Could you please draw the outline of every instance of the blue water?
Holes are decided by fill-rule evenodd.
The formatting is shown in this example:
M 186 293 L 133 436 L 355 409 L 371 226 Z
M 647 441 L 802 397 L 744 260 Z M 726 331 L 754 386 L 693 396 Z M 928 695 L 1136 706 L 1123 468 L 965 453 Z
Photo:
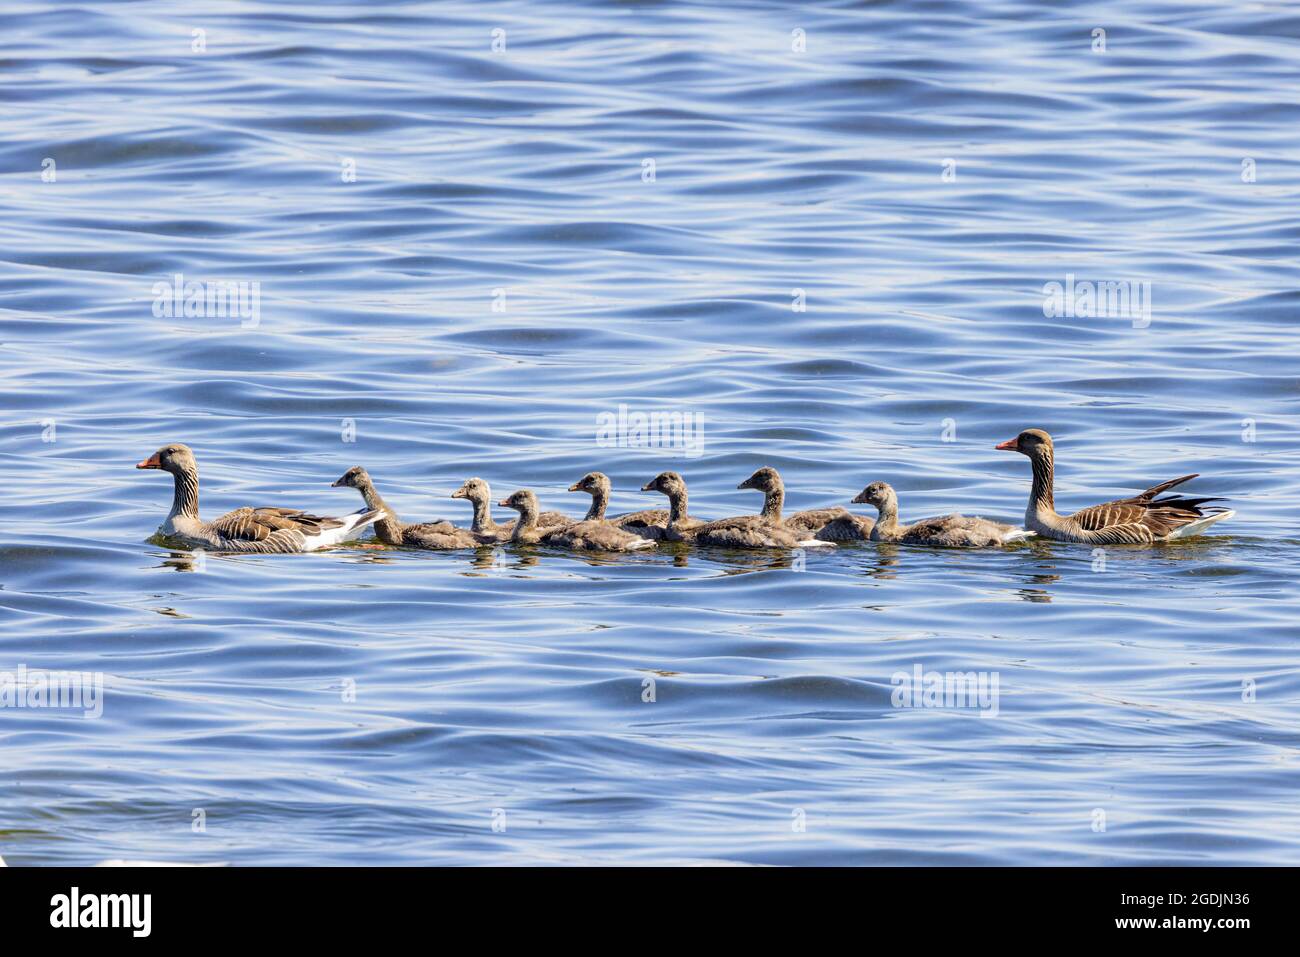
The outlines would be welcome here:
M 116 858 L 267 864 L 582 863 L 952 864 L 1300 863 L 1300 591 L 1297 226 L 1300 173 L 1300 13 L 1290 3 L 1014 3 L 967 0 L 859 4 L 241 3 L 3 3 L 0 66 L 0 667 L 102 672 L 103 717 L 62 709 L 0 709 L 0 854 L 11 864 L 78 864 Z M 1017 521 L 1028 494 L 1028 462 L 991 447 L 1032 425 L 1056 436 L 1059 507 L 1068 511 L 1194 471 L 1193 491 L 1228 496 L 1238 516 L 1186 545 L 1108 551 L 1052 544 L 976 553 L 858 545 L 797 555 L 670 550 L 601 559 L 512 549 L 458 555 L 352 548 L 304 556 L 192 558 L 148 542 L 172 500 L 168 476 L 131 467 L 166 441 L 195 448 L 207 517 L 247 503 L 350 512 L 360 499 L 329 482 L 362 463 L 405 519 L 469 518 L 450 492 L 472 474 L 576 514 L 588 503 L 565 488 L 593 467 L 613 478 L 615 511 L 663 503 L 636 490 L 666 467 L 686 475 L 697 516 L 752 512 L 758 495 L 734 487 L 761 463 L 782 470 L 794 509 L 846 502 L 873 479 L 898 488 L 904 518 L 958 509 Z M 915 669 L 996 674 L 999 709 L 893 707 L 891 676 Z M 620 409 L 699 416 L 701 453 L 598 443 L 597 416 Z M 178 273 L 187 281 L 257 283 L 258 317 L 157 315 L 155 286 Z M 1068 281 L 1150 283 L 1149 315 L 1045 316 L 1045 285 Z

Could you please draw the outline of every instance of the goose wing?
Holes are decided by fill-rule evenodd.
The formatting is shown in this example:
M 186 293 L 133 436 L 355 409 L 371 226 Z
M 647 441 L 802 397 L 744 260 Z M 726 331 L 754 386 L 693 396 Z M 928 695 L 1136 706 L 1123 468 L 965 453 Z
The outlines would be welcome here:
M 542 536 L 543 544 L 579 550 L 608 551 L 620 551 L 648 546 L 649 542 L 604 520 L 585 520 L 545 532 Z
M 452 533 L 458 531 L 452 522 L 444 520 L 422 523 L 403 527 L 403 533 L 410 535 L 432 535 Z
M 609 520 L 615 526 L 638 536 L 659 539 L 664 535 L 670 515 L 667 509 L 648 509 L 617 516 Z
M 791 514 L 784 519 L 783 524 L 792 529 L 801 532 L 816 532 L 832 522 L 849 516 L 847 509 L 837 506 L 828 508 L 805 510 Z
M 450 522 L 439 522 L 410 526 L 403 529 L 403 544 L 430 550 L 445 550 L 477 547 L 479 543 L 477 536 L 465 529 L 456 528 Z
M 281 508 L 260 508 L 244 507 L 230 512 L 209 523 L 209 527 L 217 536 L 231 541 L 248 542 L 261 542 L 269 540 L 273 536 L 284 537 L 284 533 L 297 533 L 304 536 L 313 536 L 327 530 L 341 527 L 343 523 L 336 519 L 312 515 L 300 510 Z
M 633 525 L 643 526 L 652 525 L 663 525 L 667 523 L 670 512 L 666 509 L 647 509 L 616 516 L 609 519 L 612 523 L 622 527 Z
M 871 531 L 874 525 L 874 520 L 868 517 L 849 514 L 836 518 L 826 523 L 817 530 L 815 536 L 818 540 L 835 542 L 840 541 L 863 541 L 869 539 Z
M 1209 502 L 1222 501 L 1220 497 L 1187 497 L 1175 495 L 1159 498 L 1155 496 L 1198 476 L 1191 474 L 1158 484 L 1137 495 L 1096 505 L 1079 510 L 1069 518 L 1085 531 L 1115 534 L 1114 543 L 1166 538 L 1178 529 L 1205 516 L 1202 506 Z M 1219 507 L 1212 507 L 1209 511 L 1217 511 Z

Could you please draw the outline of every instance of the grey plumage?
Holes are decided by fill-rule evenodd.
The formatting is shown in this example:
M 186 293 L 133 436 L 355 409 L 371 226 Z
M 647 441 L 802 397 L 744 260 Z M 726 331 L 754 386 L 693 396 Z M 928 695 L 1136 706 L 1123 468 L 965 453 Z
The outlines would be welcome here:
M 450 522 L 442 521 L 405 525 L 378 493 L 366 469 L 358 466 L 350 469 L 331 485 L 335 487 L 352 487 L 360 492 L 367 507 L 380 512 L 382 516 L 374 525 L 376 537 L 387 545 L 413 547 L 429 550 L 448 550 L 478 547 L 481 543 L 471 531 L 457 528 Z
M 1029 503 L 1026 510 L 1025 527 L 1045 537 L 1061 541 L 1100 545 L 1149 544 L 1197 533 L 1215 522 L 1233 516 L 1233 511 L 1220 506 L 1205 507 L 1206 503 L 1222 501 L 1219 497 L 1157 496 L 1198 476 L 1190 474 L 1158 484 L 1137 495 L 1084 508 L 1068 516 L 1057 515 L 1054 506 L 1054 446 L 1050 435 L 1043 430 L 1029 429 L 995 448 L 1025 454 L 1031 460 L 1032 482 Z
M 885 482 L 874 482 L 867 486 L 852 502 L 872 504 L 878 509 L 879 517 L 870 533 L 871 541 L 934 546 L 939 547 L 993 547 L 1002 545 L 1016 530 L 1012 526 L 979 517 L 967 517 L 956 513 L 924 519 L 909 525 L 899 524 L 897 496 L 892 487 Z
M 485 544 L 503 543 L 512 539 L 516 521 L 512 520 L 505 523 L 498 523 L 493 520 L 491 514 L 492 499 L 488 482 L 476 477 L 466 480 L 450 497 L 468 500 L 473 506 L 473 519 L 470 530 L 478 542 Z M 544 528 L 568 524 L 571 520 L 560 512 L 548 511 L 537 515 L 537 526 Z
M 523 488 L 497 504 L 518 510 L 520 516 L 512 532 L 511 541 L 517 544 L 536 544 L 581 551 L 626 551 L 649 547 L 653 543 L 602 520 L 590 519 L 549 527 L 541 527 L 538 523 L 539 511 L 535 493 Z
M 278 554 L 302 552 L 337 544 L 383 515 L 381 511 L 366 509 L 343 517 L 322 517 L 300 510 L 275 507 L 246 507 L 234 510 L 210 522 L 202 521 L 199 512 L 199 480 L 196 460 L 191 449 L 179 442 L 162 447 L 149 458 L 137 464 L 137 469 L 156 469 L 171 473 L 174 481 L 174 495 L 172 507 L 158 534 L 188 546 L 223 552 Z

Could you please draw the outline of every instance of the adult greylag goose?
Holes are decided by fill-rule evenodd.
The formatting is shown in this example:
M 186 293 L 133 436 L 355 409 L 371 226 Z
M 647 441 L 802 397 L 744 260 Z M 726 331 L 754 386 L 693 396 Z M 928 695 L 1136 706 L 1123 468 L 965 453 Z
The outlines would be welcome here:
M 480 543 L 489 544 L 510 541 L 515 524 L 514 520 L 501 524 L 496 523 L 491 516 L 492 499 L 489 484 L 476 476 L 465 481 L 450 497 L 469 500 L 473 507 L 473 519 L 470 529 Z M 549 511 L 537 516 L 538 527 L 551 527 L 569 523 L 571 519 L 559 512 Z
M 510 540 L 516 544 L 537 544 L 583 551 L 627 551 L 654 546 L 653 540 L 641 538 L 604 520 L 584 520 L 550 528 L 538 526 L 539 511 L 536 496 L 531 490 L 524 489 L 515 492 L 497 504 L 518 510 L 520 517 L 513 529 Z
M 953 514 L 925 519 L 909 525 L 899 524 L 897 515 L 898 507 L 896 492 L 888 483 L 874 481 L 853 499 L 854 503 L 870 504 L 877 508 L 879 517 L 870 533 L 871 541 L 949 547 L 991 547 L 1023 539 L 1033 534 L 1012 526 L 978 517 L 969 517 Z
M 379 510 L 366 509 L 341 517 L 320 517 L 296 509 L 241 507 L 207 523 L 199 517 L 198 470 L 192 450 L 181 443 L 168 444 L 137 465 L 136 469 L 156 469 L 172 473 L 174 481 L 174 497 L 171 510 L 158 531 L 163 536 L 180 541 L 188 547 L 227 552 L 284 553 L 306 552 L 338 544 L 383 515 Z
M 762 467 L 738 487 L 755 489 L 764 492 L 765 498 L 761 516 L 825 542 L 867 540 L 874 523 L 869 517 L 854 515 L 841 506 L 800 511 L 787 516 L 783 515 L 784 493 L 783 481 L 776 468 Z
M 636 533 L 645 537 L 668 541 L 689 541 L 695 529 L 706 522 L 688 515 L 688 491 L 684 479 L 675 471 L 664 471 L 642 487 L 641 491 L 657 491 L 668 497 L 670 505 L 663 523 L 656 522 L 634 527 Z M 649 513 L 657 513 L 663 510 L 649 510 Z
M 1050 435 L 1041 429 L 1028 429 L 1015 438 L 996 445 L 995 449 L 1020 452 L 1031 460 L 1032 483 L 1024 526 L 1045 537 L 1060 541 L 1101 545 L 1150 544 L 1198 535 L 1212 524 L 1235 515 L 1235 511 L 1219 506 L 1202 507 L 1208 502 L 1223 501 L 1221 497 L 1156 496 L 1199 476 L 1193 473 L 1158 484 L 1137 495 L 1088 507 L 1067 516 L 1057 515 L 1054 506 L 1054 447 Z
M 590 472 L 569 488 L 569 492 L 584 491 L 591 495 L 592 503 L 583 520 L 605 520 L 618 527 L 632 532 L 640 537 L 657 538 L 669 520 L 669 511 L 665 509 L 646 509 L 607 518 L 605 514 L 611 492 L 611 483 L 607 476 L 600 472 Z
M 368 472 L 363 467 L 357 466 L 350 469 L 333 483 L 331 487 L 352 487 L 360 492 L 368 509 L 379 511 L 382 516 L 373 523 L 376 537 L 386 545 L 407 546 L 430 550 L 446 550 L 478 547 L 481 543 L 470 530 L 458 528 L 446 521 L 405 525 L 378 493 Z

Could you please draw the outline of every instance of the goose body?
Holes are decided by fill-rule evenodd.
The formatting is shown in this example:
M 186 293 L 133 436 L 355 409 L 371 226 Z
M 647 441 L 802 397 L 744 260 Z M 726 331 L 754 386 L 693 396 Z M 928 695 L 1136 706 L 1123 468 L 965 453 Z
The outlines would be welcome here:
M 765 514 L 740 516 L 707 522 L 691 519 L 686 514 L 686 485 L 679 474 L 665 471 L 643 489 L 663 492 L 670 497 L 670 519 L 662 534 L 663 539 L 669 541 L 687 541 L 710 546 L 749 549 L 810 547 L 830 544 L 811 537 L 808 531 L 791 527 L 781 522 L 779 499 L 774 518 L 765 503 Z M 754 483 L 756 473 L 737 488 L 758 488 Z
M 690 532 L 690 540 L 697 544 L 721 547 L 753 549 L 768 548 L 793 548 L 830 543 L 807 539 L 807 534 L 775 523 L 756 515 L 747 515 L 713 521 L 699 525 Z
M 606 521 L 639 537 L 657 540 L 662 538 L 670 517 L 670 509 L 646 509 L 611 517 L 605 515 L 611 491 L 611 483 L 607 476 L 600 472 L 590 472 L 569 488 L 569 492 L 584 491 L 591 495 L 592 503 L 585 516 L 584 521 Z
M 800 511 L 787 516 L 783 514 L 785 490 L 782 478 L 776 468 L 764 467 L 755 471 L 750 477 L 740 484 L 737 488 L 758 490 L 764 493 L 764 504 L 759 516 L 772 523 L 784 526 L 808 538 L 816 535 L 829 524 L 838 520 L 850 520 L 854 517 L 842 506 Z M 849 534 L 854 523 L 846 521 L 836 528 L 840 534 Z M 829 542 L 835 539 L 822 539 Z
M 1042 430 L 1030 429 L 995 447 L 1000 450 L 1015 451 L 1027 456 L 1031 462 L 1033 478 L 1024 527 L 1044 537 L 1060 541 L 1098 545 L 1150 544 L 1194 536 L 1219 521 L 1233 516 L 1236 512 L 1219 506 L 1205 507 L 1205 503 L 1223 500 L 1217 497 L 1158 496 L 1198 476 L 1190 474 L 1158 484 L 1137 495 L 1084 508 L 1068 516 L 1057 515 L 1054 506 L 1054 447 L 1050 435 Z
M 658 475 L 642 487 L 642 491 L 655 491 L 668 496 L 670 506 L 662 522 L 655 517 L 665 510 L 655 509 L 633 514 L 646 517 L 638 523 L 629 523 L 629 529 L 640 535 L 661 541 L 674 542 L 691 541 L 695 529 L 706 523 L 688 514 L 688 491 L 684 479 L 675 471 L 666 471 Z
M 783 515 L 784 495 L 783 481 L 775 468 L 766 467 L 758 470 L 739 487 L 763 491 L 765 498 L 761 516 L 779 523 L 803 535 L 823 542 L 858 541 L 867 540 L 875 523 L 871 518 L 852 514 L 840 506 L 800 511 L 789 515 Z
M 535 494 L 531 490 L 523 489 L 515 492 L 497 504 L 518 510 L 521 516 L 514 525 L 510 538 L 515 544 L 536 544 L 581 551 L 604 551 L 615 552 L 636 550 L 654 546 L 653 540 L 641 538 L 604 520 L 586 519 L 557 526 L 543 527 L 538 525 L 539 510 Z
M 814 537 L 819 540 L 829 542 L 865 541 L 870 539 L 876 521 L 869 517 L 846 513 L 845 515 L 833 518 L 817 528 Z
M 898 505 L 895 490 L 888 483 L 876 482 L 867 486 L 852 502 L 875 505 L 880 515 L 870 533 L 871 541 L 946 547 L 995 547 L 1025 538 L 1025 531 L 1006 524 L 978 517 L 968 517 L 956 513 L 924 519 L 909 525 L 899 524 L 897 516 Z
M 470 530 L 459 528 L 446 521 L 404 525 L 378 493 L 367 471 L 359 466 L 351 469 L 333 483 L 333 487 L 352 487 L 360 492 L 367 508 L 381 514 L 374 524 L 375 536 L 382 542 L 389 545 L 413 547 L 429 550 L 447 550 L 479 547 L 481 542 Z
M 480 544 L 496 544 L 510 541 L 516 524 L 514 520 L 504 523 L 496 523 L 491 516 L 492 499 L 489 484 L 480 478 L 470 478 L 450 497 L 468 500 L 473 505 L 473 520 L 469 531 Z M 559 512 L 550 511 L 537 514 L 537 527 L 550 528 L 571 523 L 571 519 Z
M 174 480 L 174 498 L 172 508 L 158 532 L 189 547 L 224 552 L 269 553 L 293 553 L 311 551 L 339 544 L 381 516 L 382 512 L 367 508 L 342 517 L 322 517 L 299 510 L 273 507 L 236 509 L 212 521 L 203 521 L 199 515 L 197 464 L 191 450 L 183 444 L 176 443 L 165 446 L 137 465 L 136 469 L 156 469 L 171 473 Z

